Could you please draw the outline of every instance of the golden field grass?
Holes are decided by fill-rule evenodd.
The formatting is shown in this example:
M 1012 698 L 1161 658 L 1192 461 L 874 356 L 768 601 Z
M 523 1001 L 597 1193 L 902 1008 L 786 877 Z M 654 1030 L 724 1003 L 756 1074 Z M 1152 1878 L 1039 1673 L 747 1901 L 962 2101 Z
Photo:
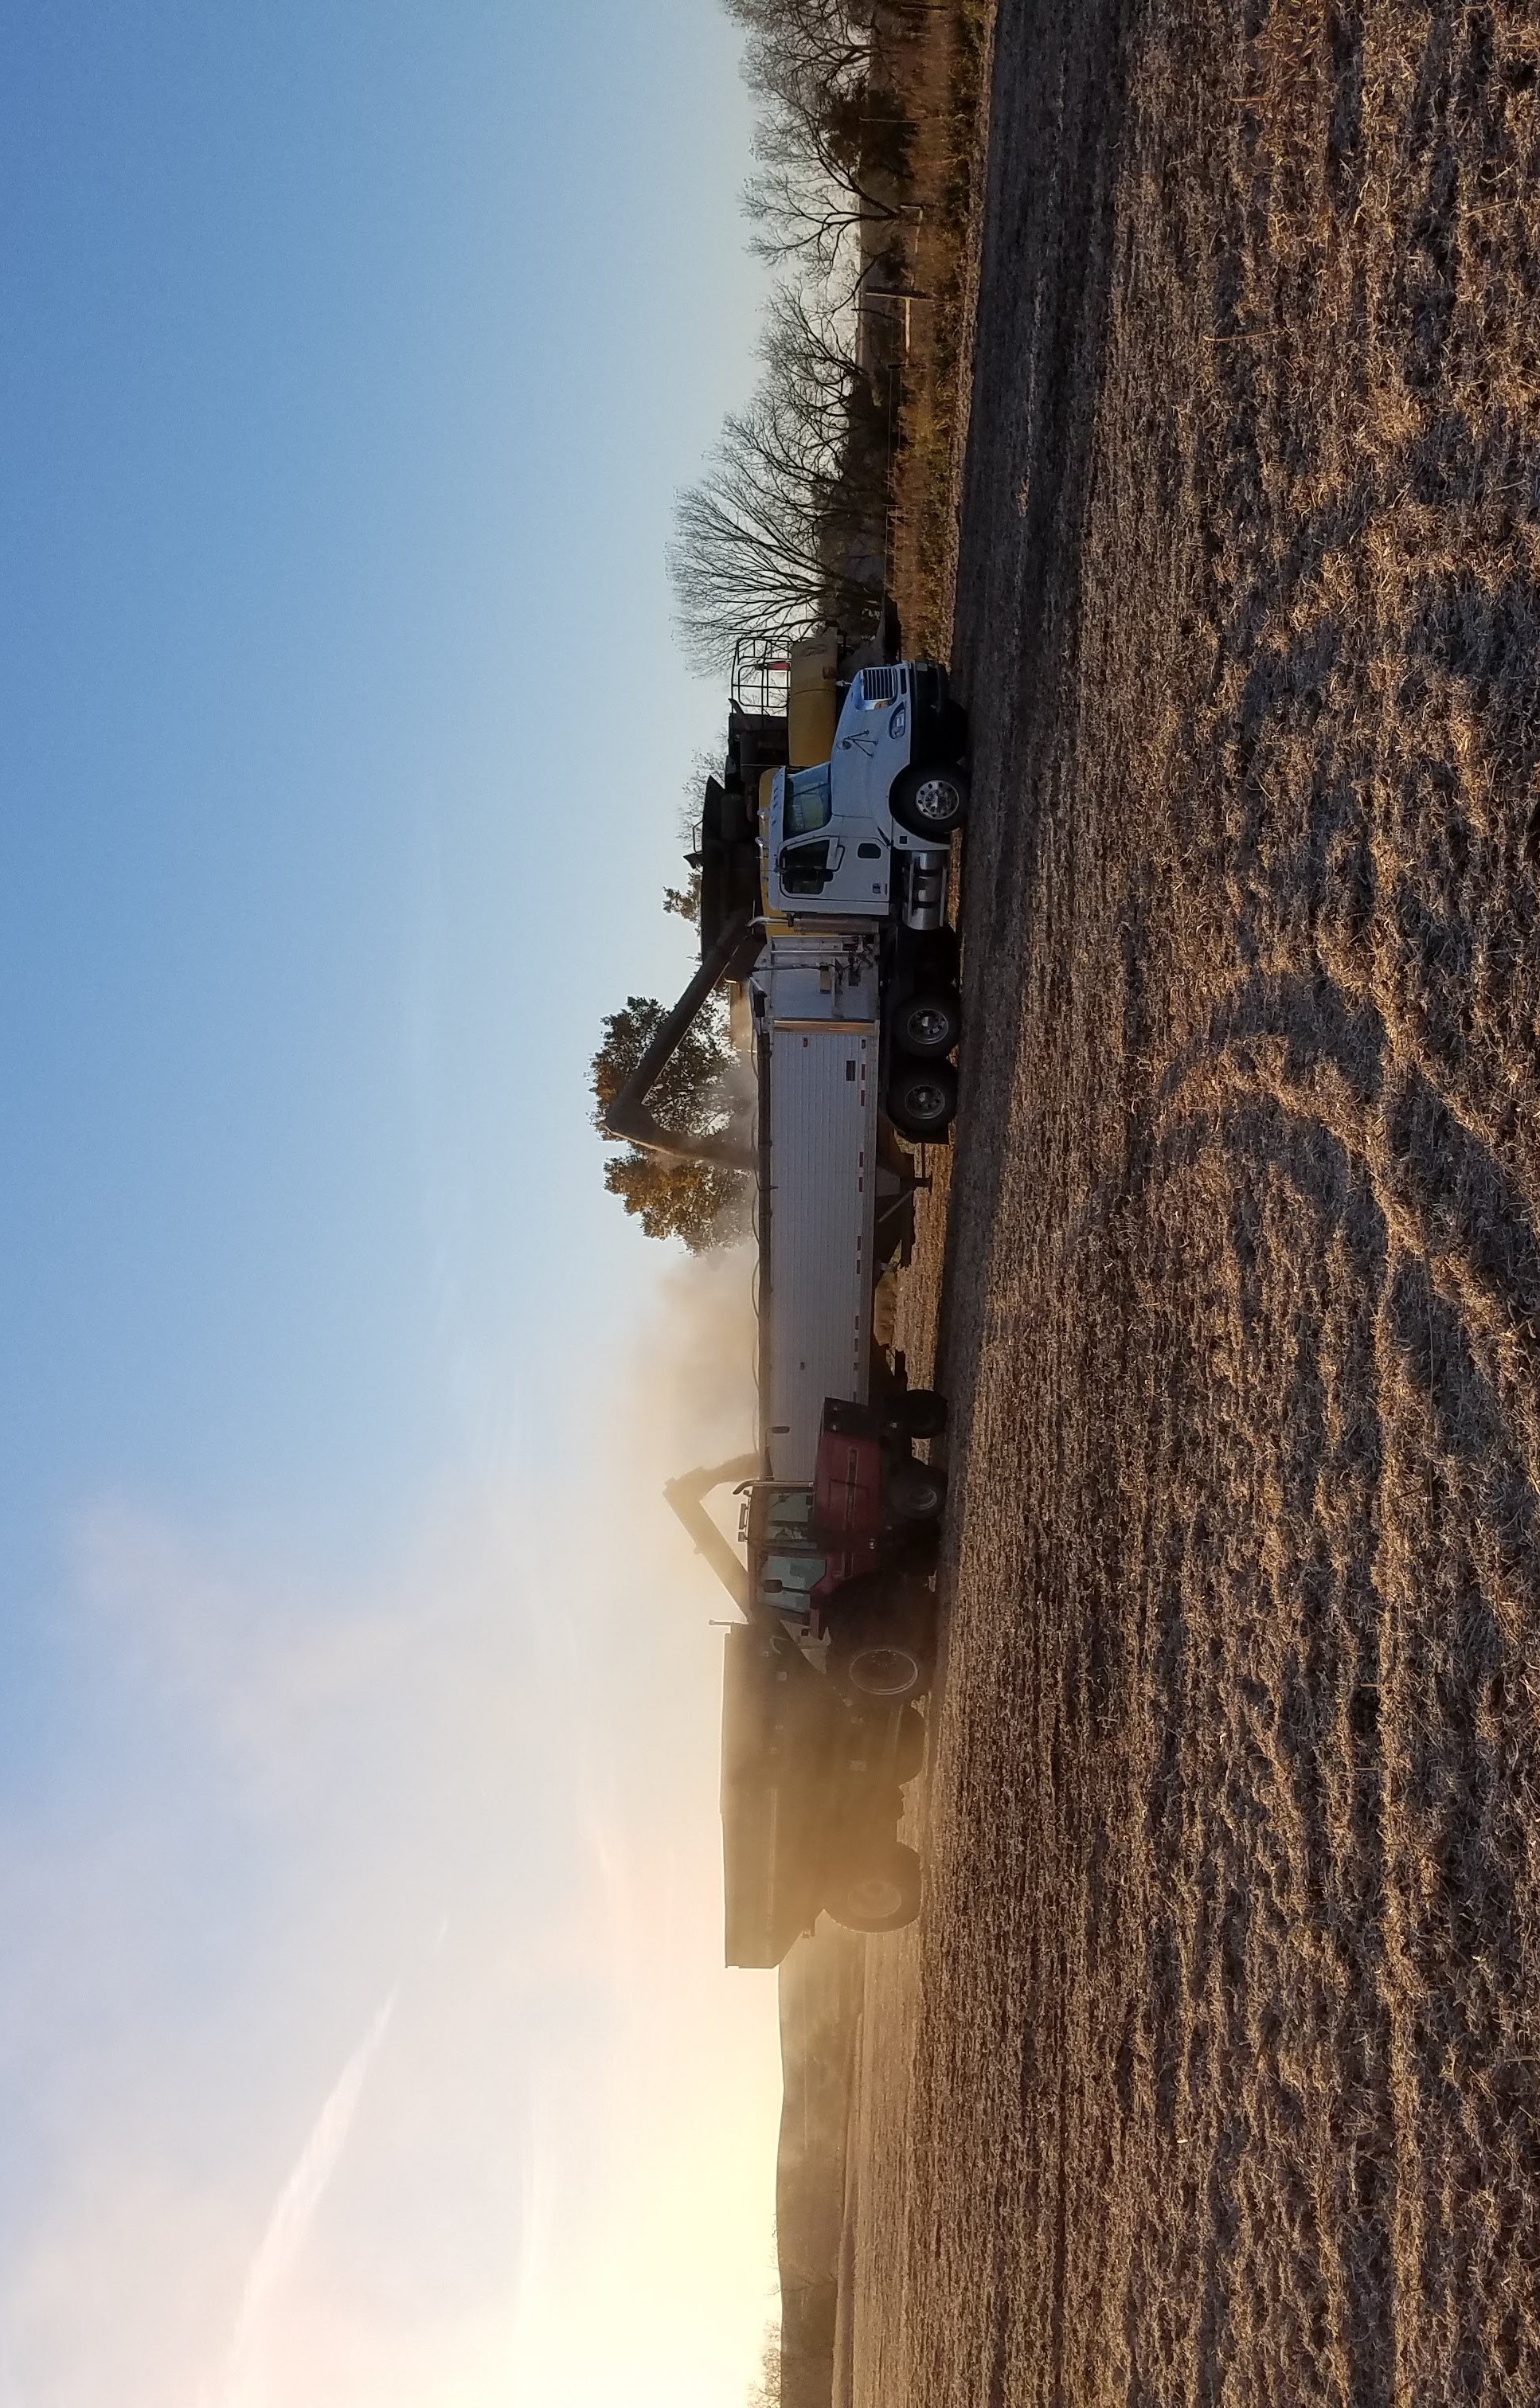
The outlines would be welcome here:
M 951 653 L 974 722 L 975 810 L 961 880 L 969 1013 L 959 1136 L 909 1290 L 907 1340 L 919 1359 L 934 1333 L 955 1408 L 945 1684 L 933 1708 L 925 1921 L 867 1953 L 853 2381 L 871 2408 L 1540 2401 L 1540 18 L 1525 7 L 1044 1 L 1000 10 Z
M 891 593 L 911 654 L 946 656 L 956 562 L 958 474 L 976 308 L 977 230 L 986 149 L 985 128 L 993 16 L 992 0 L 952 0 L 908 21 L 908 37 L 893 53 L 894 99 L 909 122 L 906 242 L 908 284 L 923 297 L 909 308 L 896 452 L 892 463 Z

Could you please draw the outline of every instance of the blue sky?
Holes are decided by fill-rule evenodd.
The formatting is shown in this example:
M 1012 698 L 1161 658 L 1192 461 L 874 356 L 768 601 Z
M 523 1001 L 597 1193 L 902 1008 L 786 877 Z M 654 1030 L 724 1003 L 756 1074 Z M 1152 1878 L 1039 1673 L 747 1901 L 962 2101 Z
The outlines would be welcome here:
M 718 735 L 723 699 L 688 679 L 672 645 L 662 559 L 672 497 L 750 380 L 758 286 L 736 208 L 750 134 L 732 35 L 711 1 L 256 0 L 247 8 L 41 1 L 0 22 L 0 1342 L 7 1369 L 0 1436 L 0 1895 L 22 1970 L 0 2022 L 0 2107 L 15 2141 L 0 2187 L 0 2401 L 198 2403 L 500 2401 L 519 2367 L 554 2401 L 555 2308 L 642 2178 L 705 2199 L 735 2252 L 700 2379 L 708 2397 L 764 2318 L 774 1999 L 716 1971 L 712 1595 L 662 1525 L 655 1484 L 685 1450 L 735 1442 L 746 1406 L 739 1287 L 667 1268 L 604 1193 L 583 1073 L 604 1010 L 683 979 L 684 933 L 659 910 L 690 756 Z M 594 2100 L 653 2061 L 657 1995 L 713 2072 L 604 2135 Z M 676 2269 L 644 2338 L 669 2399 L 710 2316 Z M 369 2354 L 407 2265 L 428 2268 L 411 2339 L 391 2325 L 390 2382 Z M 434 2288 L 476 2223 L 485 2283 Z M 431 2195 L 457 2246 L 435 2258 L 410 2204 Z M 500 1979 L 513 1933 L 562 1973 Z M 611 2380 L 597 2358 L 560 2375 L 581 2401 Z M 497 2134 L 466 2103 L 511 2082 Z

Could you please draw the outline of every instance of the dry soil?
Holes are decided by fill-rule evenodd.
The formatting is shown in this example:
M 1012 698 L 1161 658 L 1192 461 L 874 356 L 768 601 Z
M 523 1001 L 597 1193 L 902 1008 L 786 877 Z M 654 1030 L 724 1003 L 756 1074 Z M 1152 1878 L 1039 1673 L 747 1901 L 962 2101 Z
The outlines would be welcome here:
M 945 1683 L 933 1710 L 924 1922 L 867 1952 L 851 2378 L 864 2408 L 1029 2408 L 1029 2403 L 1442 2403 L 1540 2401 L 1540 13 L 1532 7 L 1005 0 L 998 22 L 971 418 L 958 542 L 954 669 L 973 714 L 976 803 L 963 876 L 968 1035 L 958 1140 L 907 1308 L 923 1355 L 929 1294 L 956 1416 Z

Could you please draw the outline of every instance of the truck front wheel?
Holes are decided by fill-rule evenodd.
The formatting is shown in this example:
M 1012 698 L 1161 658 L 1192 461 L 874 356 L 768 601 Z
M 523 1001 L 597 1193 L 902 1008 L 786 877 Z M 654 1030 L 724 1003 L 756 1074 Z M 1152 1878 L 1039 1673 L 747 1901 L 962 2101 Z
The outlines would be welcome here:
M 958 765 L 926 767 L 912 766 L 895 780 L 889 799 L 893 815 L 910 833 L 923 839 L 943 839 L 963 824 L 967 813 L 970 789 L 967 774 Z
M 824 1898 L 825 1909 L 835 1921 L 853 1930 L 876 1933 L 898 1929 L 916 1920 L 921 1898 L 921 1862 L 915 1852 L 896 1839 L 884 1842 L 871 1842 L 851 1853 L 834 1871 Z
M 903 1060 L 898 1065 L 889 1082 L 885 1101 L 889 1119 L 900 1134 L 919 1143 L 944 1136 L 955 1114 L 957 1102 L 957 1077 L 945 1061 Z

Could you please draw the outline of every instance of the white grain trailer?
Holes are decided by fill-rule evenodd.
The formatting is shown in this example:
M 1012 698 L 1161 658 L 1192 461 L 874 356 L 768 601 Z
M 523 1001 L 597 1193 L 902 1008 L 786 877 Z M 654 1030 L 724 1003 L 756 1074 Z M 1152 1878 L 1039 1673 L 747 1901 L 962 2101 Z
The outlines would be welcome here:
M 828 935 L 793 932 L 774 936 L 749 977 L 759 1113 L 756 1202 L 760 1268 L 758 1292 L 760 1438 L 766 1477 L 811 1482 L 826 1398 L 864 1401 L 870 1386 L 879 1160 L 880 996 L 878 943 L 870 932 Z

